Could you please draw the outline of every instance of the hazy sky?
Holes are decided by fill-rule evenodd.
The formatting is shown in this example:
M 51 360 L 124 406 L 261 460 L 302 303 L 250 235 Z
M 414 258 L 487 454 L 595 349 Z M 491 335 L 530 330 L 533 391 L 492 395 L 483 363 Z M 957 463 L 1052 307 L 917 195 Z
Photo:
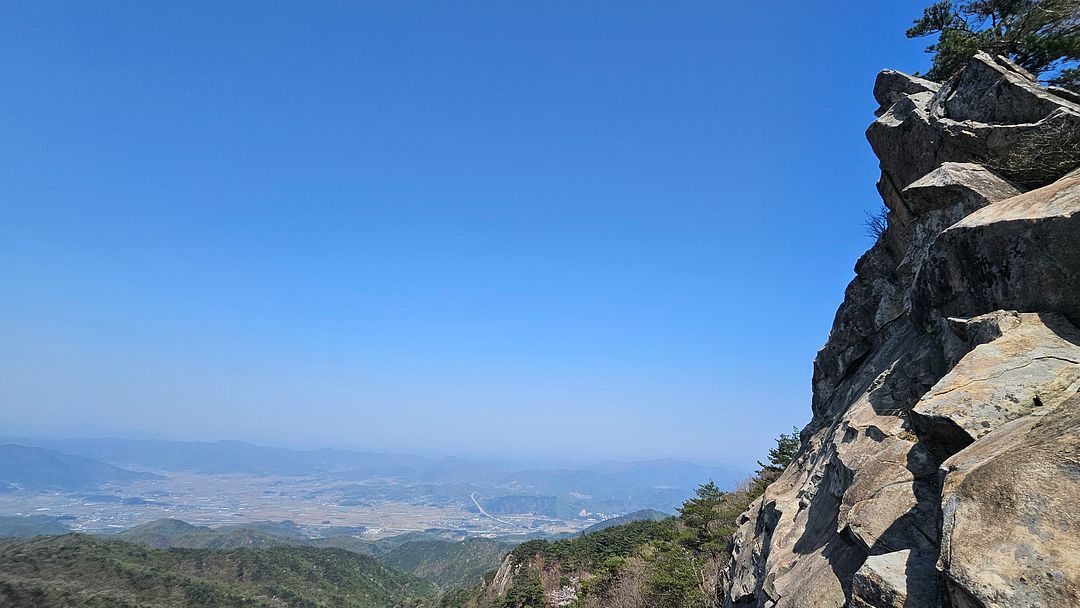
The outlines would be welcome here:
M 906 41 L 902 32 L 926 2 L 574 2 L 503 0 L 487 2 L 30 2 L 0 6 L 0 424 L 6 434 L 244 439 L 270 444 L 449 453 L 630 458 L 676 456 L 748 466 L 764 454 L 776 434 L 809 421 L 811 359 L 824 341 L 856 259 L 867 246 L 862 212 L 877 206 L 876 163 L 862 134 L 873 117 L 872 81 L 879 68 L 926 69 L 925 41 Z

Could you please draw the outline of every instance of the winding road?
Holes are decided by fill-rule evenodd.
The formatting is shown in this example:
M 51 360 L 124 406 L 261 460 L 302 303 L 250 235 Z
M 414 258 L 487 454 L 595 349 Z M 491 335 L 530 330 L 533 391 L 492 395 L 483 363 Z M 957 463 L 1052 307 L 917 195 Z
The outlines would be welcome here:
M 494 516 L 489 513 L 481 506 L 476 497 L 476 492 L 473 492 L 469 495 L 472 501 L 483 515 L 501 523 L 514 527 L 520 527 L 519 525 L 499 518 Z

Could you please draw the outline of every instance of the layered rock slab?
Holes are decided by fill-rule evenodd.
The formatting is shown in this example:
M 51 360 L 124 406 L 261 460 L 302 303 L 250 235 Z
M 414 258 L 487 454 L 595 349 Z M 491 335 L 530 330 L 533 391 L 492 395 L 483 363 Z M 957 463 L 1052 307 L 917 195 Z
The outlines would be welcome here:
M 977 346 L 953 367 L 914 408 L 912 418 L 917 431 L 927 445 L 938 446 L 950 455 L 1007 422 L 1056 406 L 1080 391 L 1080 332 L 1063 317 L 1054 313 L 997 313 L 999 327 L 1004 326 L 1002 336 Z

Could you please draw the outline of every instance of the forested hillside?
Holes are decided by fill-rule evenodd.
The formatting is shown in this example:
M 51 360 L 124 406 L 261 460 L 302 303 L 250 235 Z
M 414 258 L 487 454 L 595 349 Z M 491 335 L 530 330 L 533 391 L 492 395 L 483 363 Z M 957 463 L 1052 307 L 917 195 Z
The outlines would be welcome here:
M 442 591 L 471 586 L 482 580 L 483 575 L 498 566 L 513 546 L 495 540 L 480 538 L 473 538 L 462 541 L 430 540 L 419 540 L 406 542 L 376 558 L 382 563 L 395 569 L 412 574 L 433 583 Z
M 433 584 L 393 570 L 368 557 L 341 550 L 300 547 L 280 547 L 215 551 L 202 549 L 154 549 L 128 543 L 76 534 L 0 543 L 0 605 L 15 608 L 51 608 L 94 607 L 125 608 L 222 607 L 281 608 L 310 607 L 373 608 L 422 606 L 436 595 Z

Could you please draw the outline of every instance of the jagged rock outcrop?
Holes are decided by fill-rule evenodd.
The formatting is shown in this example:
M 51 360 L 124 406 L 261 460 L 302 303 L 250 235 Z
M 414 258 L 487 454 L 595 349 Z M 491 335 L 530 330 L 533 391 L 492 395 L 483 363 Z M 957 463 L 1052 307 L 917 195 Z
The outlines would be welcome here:
M 1002 58 L 994 58 L 980 51 L 958 75 L 935 90 L 931 88 L 902 96 L 882 113 L 867 131 L 868 140 L 882 164 L 884 189 L 897 192 L 945 162 L 976 162 L 987 166 L 1009 179 L 1030 186 L 1049 183 L 1076 167 L 1076 149 L 1059 147 L 1062 141 L 1075 141 L 1080 125 L 1080 102 L 1037 85 L 1021 68 Z M 881 91 L 876 97 L 887 102 L 891 96 Z M 896 80 L 895 73 L 888 73 L 887 80 Z M 904 89 L 917 89 L 906 82 Z
M 873 92 L 881 107 L 866 134 L 883 170 L 878 189 L 888 209 L 888 229 L 858 262 L 828 340 L 814 362 L 812 421 L 803 431 L 799 456 L 740 519 L 723 592 L 726 607 L 917 607 L 1080 606 L 1080 283 L 1080 105 L 1073 96 L 1045 88 L 1008 61 L 980 53 L 952 80 L 939 84 L 892 71 L 881 72 Z

